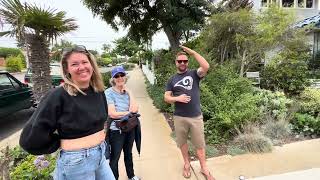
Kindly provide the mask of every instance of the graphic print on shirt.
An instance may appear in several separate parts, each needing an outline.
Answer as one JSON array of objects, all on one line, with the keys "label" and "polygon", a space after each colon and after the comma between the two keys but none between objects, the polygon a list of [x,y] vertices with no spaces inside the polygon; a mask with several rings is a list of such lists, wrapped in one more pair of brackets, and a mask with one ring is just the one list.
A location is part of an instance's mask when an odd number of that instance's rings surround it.
[{"label": "graphic print on shirt", "polygon": [[193,82],[193,78],[191,76],[187,76],[185,77],[181,80],[177,82],[174,86],[175,87],[181,87],[187,90],[192,90]]}]

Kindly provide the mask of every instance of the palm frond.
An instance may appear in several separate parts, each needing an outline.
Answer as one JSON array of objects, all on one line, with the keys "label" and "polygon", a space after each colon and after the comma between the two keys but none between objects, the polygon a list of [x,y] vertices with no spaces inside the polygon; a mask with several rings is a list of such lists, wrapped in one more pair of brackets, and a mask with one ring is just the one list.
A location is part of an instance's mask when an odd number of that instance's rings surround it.
[{"label": "palm frond", "polygon": [[16,36],[18,40],[19,39],[23,37],[25,22],[25,17],[24,19],[25,11],[25,7],[21,4],[19,0],[1,0],[0,2],[0,6],[2,7],[0,10],[0,16],[2,17],[3,23],[7,23],[12,25],[10,36]]},{"label": "palm frond", "polygon": [[56,37],[77,29],[78,27],[75,22],[76,20],[72,18],[66,18],[66,12],[62,11],[57,12],[57,9],[39,7],[33,4],[28,4],[22,5],[19,0],[0,0],[0,16],[3,19],[4,23],[11,24],[10,31],[9,35],[18,37],[16,39],[22,39],[25,33],[33,33],[45,37],[49,40],[53,40],[57,38]]}]

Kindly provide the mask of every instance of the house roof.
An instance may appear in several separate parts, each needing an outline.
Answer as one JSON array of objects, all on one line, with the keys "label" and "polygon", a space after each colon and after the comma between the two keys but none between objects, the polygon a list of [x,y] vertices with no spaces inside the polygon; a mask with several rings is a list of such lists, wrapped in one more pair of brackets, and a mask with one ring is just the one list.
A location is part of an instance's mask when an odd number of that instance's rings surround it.
[{"label": "house roof", "polygon": [[294,27],[299,28],[300,28],[310,25],[313,27],[318,28],[320,28],[320,14],[313,16],[305,19],[296,23],[294,26]]}]

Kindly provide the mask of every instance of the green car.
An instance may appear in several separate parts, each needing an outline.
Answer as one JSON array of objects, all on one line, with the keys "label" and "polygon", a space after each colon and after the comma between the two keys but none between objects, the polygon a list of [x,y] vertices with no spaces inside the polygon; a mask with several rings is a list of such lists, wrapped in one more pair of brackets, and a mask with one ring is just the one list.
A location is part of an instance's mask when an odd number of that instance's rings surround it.
[{"label": "green car", "polygon": [[[53,63],[51,64],[50,65],[50,74],[52,79],[52,83],[53,87],[57,87],[58,86],[62,83],[64,82],[64,81],[61,75],[60,70],[60,64],[58,63]],[[31,80],[32,74],[32,69],[30,68],[29,67],[25,75],[24,79],[24,83],[30,85],[28,86],[33,86],[32,79]]]},{"label": "green car", "polygon": [[36,106],[34,102],[33,94],[31,88],[27,85],[22,83],[10,74],[7,72],[0,72],[0,118],[21,110],[23,109],[27,109],[33,106],[35,107]]}]

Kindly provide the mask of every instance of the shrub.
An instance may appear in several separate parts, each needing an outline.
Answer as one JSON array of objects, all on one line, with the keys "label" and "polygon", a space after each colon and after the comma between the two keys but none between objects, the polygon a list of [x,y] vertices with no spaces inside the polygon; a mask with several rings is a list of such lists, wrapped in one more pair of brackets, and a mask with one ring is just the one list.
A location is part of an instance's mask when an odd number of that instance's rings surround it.
[{"label": "shrub", "polygon": [[290,126],[289,122],[284,120],[276,121],[271,120],[262,126],[262,131],[265,136],[271,139],[274,144],[276,144],[280,141],[290,136],[291,132]]},{"label": "shrub", "polygon": [[261,119],[264,120],[271,118],[272,120],[277,121],[282,120],[287,118],[289,112],[289,108],[290,108],[293,101],[285,97],[284,93],[278,91],[274,92],[267,90],[260,89],[256,89],[255,93],[258,98],[257,105],[259,107],[261,114]]},{"label": "shrub", "polygon": [[20,49],[14,48],[10,48],[0,47],[0,57],[2,57],[6,58],[10,56],[16,56],[20,55],[24,56],[23,55]]},{"label": "shrub", "polygon": [[41,156],[28,155],[23,161],[22,163],[15,167],[14,167],[10,173],[10,176],[11,180],[31,179],[34,180],[48,180],[52,179],[51,174],[53,171],[55,167],[55,157],[51,155]]},{"label": "shrub", "polygon": [[139,59],[138,57],[134,56],[133,56],[129,58],[128,62],[135,64],[138,64],[140,60]]},{"label": "shrub", "polygon": [[299,103],[301,108],[300,112],[303,113],[307,113],[315,117],[320,117],[320,90],[318,89],[307,88],[307,89],[303,91],[299,98]]},{"label": "shrub", "polygon": [[102,58],[97,58],[97,64],[100,66],[107,66],[107,65],[112,63],[112,59],[107,57],[105,58],[100,57]]},{"label": "shrub", "polygon": [[158,53],[154,59],[155,63],[155,73],[157,81],[157,85],[163,87],[161,88],[165,88],[165,86],[170,77],[174,75],[176,72],[176,65],[175,67],[174,60],[175,56],[174,56],[173,52],[170,52],[162,51]]},{"label": "shrub", "polygon": [[126,71],[130,71],[131,70],[135,67],[135,64],[129,63],[125,64],[124,63],[123,67]]},{"label": "shrub", "polygon": [[[250,82],[246,78],[241,78],[234,72],[232,68],[227,66],[225,67],[216,67],[214,72],[209,73],[201,85],[201,102],[204,118],[206,120],[205,125],[205,132],[208,141],[212,143],[230,137],[235,130],[235,129],[249,122],[254,121],[259,117],[259,111],[256,105],[257,99],[253,94],[253,88]],[[219,137],[223,139],[215,139]]]},{"label": "shrub", "polygon": [[23,67],[23,65],[22,60],[20,56],[15,57],[11,56],[9,56],[6,60],[6,67],[7,71],[12,72],[20,72]]},{"label": "shrub", "polygon": [[301,133],[308,136],[312,136],[314,135],[319,136],[320,134],[320,118],[318,117],[316,118],[308,114],[295,113],[295,117],[292,122],[293,126],[293,130],[298,133]]},{"label": "shrub", "polygon": [[13,165],[14,167],[27,157],[29,154],[25,151],[19,146],[16,147],[12,148],[14,149],[10,149],[10,153],[9,151],[11,157],[13,160]]},{"label": "shrub", "polygon": [[284,51],[277,57],[273,61],[268,64],[262,72],[261,86],[266,89],[273,90],[271,91],[283,90],[286,95],[293,96],[300,94],[309,84],[308,77],[308,68],[306,60],[307,58],[305,54],[300,55],[299,53],[291,51]]},{"label": "shrub", "polygon": [[107,88],[111,87],[110,81],[111,75],[111,73],[109,72],[105,72],[107,73],[102,73],[102,76],[104,84]]},{"label": "shrub", "polygon": [[251,133],[245,134],[247,133],[243,134],[242,134],[237,137],[236,137],[234,141],[237,146],[241,149],[248,152],[259,153],[271,152],[272,150],[272,143],[270,139],[264,136],[260,133]]}]

